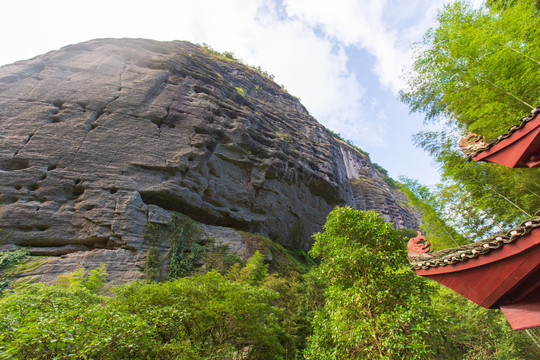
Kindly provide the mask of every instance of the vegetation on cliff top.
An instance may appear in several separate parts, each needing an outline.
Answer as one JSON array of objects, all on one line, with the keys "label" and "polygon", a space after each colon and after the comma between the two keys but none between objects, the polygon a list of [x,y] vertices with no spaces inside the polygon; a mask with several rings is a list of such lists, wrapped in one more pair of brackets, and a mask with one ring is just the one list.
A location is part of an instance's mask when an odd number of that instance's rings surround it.
[{"label": "vegetation on cliff top", "polygon": [[[228,51],[220,52],[213,49],[210,45],[204,43],[199,45],[205,52],[224,61],[234,61],[243,63],[241,59],[237,58],[234,52]],[[389,176],[387,170],[378,164],[377,163],[373,163],[374,168],[382,175],[382,180],[393,189],[400,189],[401,184],[396,181]],[[337,140],[345,143],[370,160],[369,153],[357,146],[350,140],[343,137],[338,133],[326,128],[327,131]],[[263,76],[273,81],[275,77],[271,74],[264,70],[259,66],[246,65],[250,68],[254,70]],[[245,92],[243,88],[236,87],[237,92],[242,96],[245,96]],[[276,132],[277,135],[287,141],[287,134]],[[298,97],[292,96],[299,101],[301,100]],[[281,88],[286,91],[284,86],[280,85]]]}]

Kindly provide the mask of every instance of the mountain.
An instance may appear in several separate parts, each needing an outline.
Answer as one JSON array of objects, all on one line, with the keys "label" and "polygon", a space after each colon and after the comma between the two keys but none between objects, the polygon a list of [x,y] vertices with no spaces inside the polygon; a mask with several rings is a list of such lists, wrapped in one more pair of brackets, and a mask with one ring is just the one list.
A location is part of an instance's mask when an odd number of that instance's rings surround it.
[{"label": "mountain", "polygon": [[250,255],[241,234],[259,233],[284,245],[305,246],[314,232],[320,231],[327,215],[335,205],[347,205],[364,210],[374,209],[398,227],[417,228],[420,216],[407,205],[404,195],[387,184],[385,172],[371,163],[367,155],[336,138],[312,117],[299,101],[259,71],[199,46],[180,41],[167,42],[139,39],[101,39],[70,46],[0,68],[0,225],[6,238],[0,248],[3,252],[24,245],[39,263],[23,275],[35,280],[53,281],[57,276],[83,266],[90,270],[104,263],[115,282],[121,282],[139,278],[147,267],[150,250],[164,263],[168,261],[171,233],[157,244],[147,237],[153,223],[169,229],[178,212],[194,219],[204,231],[205,242],[228,245],[239,254]]}]

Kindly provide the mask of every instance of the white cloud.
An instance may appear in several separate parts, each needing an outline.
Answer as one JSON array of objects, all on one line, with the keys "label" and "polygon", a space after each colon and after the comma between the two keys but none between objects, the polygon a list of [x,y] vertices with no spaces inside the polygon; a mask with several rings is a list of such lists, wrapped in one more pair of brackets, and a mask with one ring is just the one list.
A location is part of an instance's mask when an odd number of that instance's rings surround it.
[{"label": "white cloud", "polygon": [[[404,85],[400,77],[403,68],[411,64],[410,43],[419,38],[431,22],[441,1],[412,0],[396,1],[389,2],[385,0],[336,0],[331,2],[323,0],[285,0],[285,5],[290,16],[299,20],[312,27],[321,27],[326,35],[347,46],[353,46],[367,50],[376,60],[373,70],[379,78],[380,82],[396,94]],[[414,22],[406,24],[407,19],[414,19]],[[400,24],[397,20],[403,20]]]},{"label": "white cloud", "polygon": [[354,75],[347,67],[348,60],[342,47],[336,47],[335,42],[317,35],[312,27],[295,19],[281,17],[274,1],[270,0],[250,1],[248,6],[244,1],[215,2],[209,0],[188,3],[190,5],[182,8],[184,15],[179,17],[183,20],[177,25],[175,33],[189,34],[188,40],[207,43],[219,51],[234,51],[236,55],[248,64],[258,65],[275,76],[276,82],[284,85],[291,94],[299,96],[309,112],[326,126],[337,131],[347,132],[352,124],[365,130],[359,134],[359,139],[368,142],[382,142],[382,133],[378,127],[371,126],[362,116],[362,97],[365,91]]}]

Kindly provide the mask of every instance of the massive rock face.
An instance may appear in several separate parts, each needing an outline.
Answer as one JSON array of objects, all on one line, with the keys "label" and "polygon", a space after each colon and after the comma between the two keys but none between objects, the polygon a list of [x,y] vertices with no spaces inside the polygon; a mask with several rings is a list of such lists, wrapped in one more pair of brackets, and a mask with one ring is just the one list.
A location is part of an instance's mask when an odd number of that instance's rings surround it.
[{"label": "massive rock face", "polygon": [[174,211],[185,214],[213,229],[224,227],[264,234],[287,244],[291,228],[303,222],[305,237],[321,229],[327,214],[334,206],[347,204],[358,208],[378,210],[399,227],[418,227],[417,215],[400,203],[403,199],[388,187],[366,157],[332,137],[305,109],[296,99],[258,72],[237,62],[207,53],[202,48],[186,42],[158,42],[149,40],[107,39],[83,43],[0,68],[0,225],[9,235],[0,250],[13,249],[15,245],[27,246],[32,255],[54,256],[42,269],[42,273],[54,274],[62,269],[72,270],[78,266],[106,263],[110,272],[123,281],[139,277],[147,247],[141,239],[145,224]]},{"label": "massive rock face", "polygon": [[374,210],[380,213],[386,220],[394,223],[397,228],[417,228],[421,220],[421,214],[413,210],[408,204],[408,200],[403,192],[391,187],[385,180],[389,179],[385,173],[381,172],[380,168],[372,163],[367,155],[344,143],[340,142],[340,147],[345,165],[348,180],[352,188],[354,199],[354,205],[351,206],[361,210]]}]

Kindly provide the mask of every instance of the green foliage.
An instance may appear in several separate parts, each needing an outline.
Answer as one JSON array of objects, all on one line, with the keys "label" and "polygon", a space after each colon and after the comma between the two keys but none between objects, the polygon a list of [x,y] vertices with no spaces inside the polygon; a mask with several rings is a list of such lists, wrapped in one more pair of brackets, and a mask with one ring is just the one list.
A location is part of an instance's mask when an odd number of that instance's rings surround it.
[{"label": "green foliage", "polygon": [[315,243],[310,253],[323,259],[316,273],[327,286],[325,293],[326,301],[325,307],[317,312],[313,321],[314,328],[307,354],[307,359],[348,359],[415,358],[427,357],[430,353],[423,330],[427,323],[427,306],[429,302],[425,281],[408,270],[405,245],[401,236],[375,212],[361,212],[348,207],[337,207],[328,215],[324,233],[315,234]]},{"label": "green foliage", "polygon": [[0,302],[0,359],[46,359],[91,358],[136,359],[230,359],[242,357],[248,359],[280,359],[284,349],[279,342],[281,312],[269,303],[277,297],[277,292],[225,280],[217,271],[160,284],[136,283],[113,288],[114,297],[108,298],[95,294],[80,280],[82,276],[77,271],[66,284],[49,286],[42,284],[34,284],[14,292],[9,292]]},{"label": "green foliage", "polygon": [[253,286],[257,286],[261,284],[266,278],[268,274],[268,265],[265,264],[263,256],[257,250],[251,258],[250,258],[241,272],[241,278],[248,284]]},{"label": "green foliage", "polygon": [[22,248],[14,251],[8,251],[0,252],[0,271],[6,269],[7,267],[15,265],[19,263],[25,259],[28,255],[28,253],[26,249]]},{"label": "green foliage", "polygon": [[[323,285],[312,272],[301,275],[296,271],[287,270],[284,277],[275,272],[268,275],[268,266],[264,264],[264,260],[261,254],[257,250],[243,268],[238,262],[232,266],[226,276],[229,280],[248,285],[257,286],[274,291],[279,295],[271,302],[284,313],[279,324],[283,330],[280,334],[280,342],[285,347],[287,355],[285,359],[301,358],[301,354],[307,345],[306,340],[312,332],[312,327],[310,321],[323,302]],[[279,259],[281,255],[277,253],[275,258]],[[284,251],[277,243],[279,248]]]},{"label": "green foliage", "polygon": [[83,282],[83,286],[84,286],[92,292],[97,293],[101,292],[107,280],[108,275],[105,264],[102,263],[97,269],[91,270],[89,275],[87,279]]},{"label": "green foliage", "polygon": [[240,234],[246,247],[252,251],[258,251],[266,256],[270,255],[273,258],[269,265],[269,272],[277,272],[282,276],[287,278],[296,276],[298,273],[302,274],[308,272],[311,267],[315,265],[314,261],[301,249],[288,247],[286,248],[272,240],[259,234],[253,234],[240,231]]},{"label": "green foliage", "polygon": [[225,60],[241,61],[235,56],[234,52],[227,51],[221,52],[215,50],[209,45],[205,43],[202,43],[204,44],[199,45],[203,50],[209,54],[216,56]]},{"label": "green foliage", "polygon": [[426,113],[428,120],[443,116],[450,116],[466,127],[468,131],[478,132],[489,138],[499,135],[515,122],[517,116],[528,113],[534,105],[540,103],[540,91],[537,86],[540,80],[540,40],[538,33],[540,18],[533,2],[529,0],[516,0],[510,8],[488,12],[483,9],[475,10],[469,2],[457,1],[446,6],[438,15],[439,27],[426,33],[414,66],[414,73],[408,78],[412,91],[402,93],[403,100],[410,105],[413,111],[420,110]]},{"label": "green foliage", "polygon": [[238,94],[240,94],[243,98],[245,95],[243,88],[238,87],[234,88],[237,90]]},{"label": "green foliage", "polygon": [[[204,43],[199,45],[205,52],[226,61],[235,61],[243,63],[241,59],[237,58],[233,52],[228,51],[220,52],[213,49],[210,45]],[[273,81],[275,78],[275,76],[262,69],[260,66],[254,66],[246,65],[263,76]],[[284,89],[284,85],[281,85],[281,88]],[[242,91],[242,97],[243,95],[243,89]]]},{"label": "green foliage", "polygon": [[312,333],[312,327],[310,321],[313,317],[316,311],[321,307],[324,302],[323,290],[324,286],[311,272],[302,276],[298,274],[287,278],[281,277],[276,273],[272,273],[266,277],[262,285],[265,288],[276,292],[280,295],[272,303],[283,311],[283,316],[280,324],[283,330],[280,340],[281,344],[285,347],[287,356],[284,359],[298,359],[303,358],[302,354],[307,345],[307,339]]},{"label": "green foliage", "polygon": [[429,152],[440,165],[446,187],[440,191],[440,199],[455,216],[461,228],[468,232],[472,238],[480,238],[494,229],[507,228],[532,215],[540,206],[540,183],[535,172],[527,169],[508,169],[498,165],[481,163],[467,163],[465,156],[457,149],[457,142],[465,131],[477,132],[489,140],[503,133],[512,125],[517,124],[520,117],[527,115],[534,106],[540,105],[540,35],[540,18],[536,1],[527,0],[489,1],[490,11],[485,8],[475,9],[468,1],[456,1],[446,6],[438,15],[438,27],[427,32],[418,47],[414,68],[408,76],[409,90],[401,92],[401,99],[410,106],[411,111],[422,111],[427,121],[439,122],[445,126],[443,130],[421,132],[415,136],[415,143]]},{"label": "green foliage", "polygon": [[153,280],[157,280],[159,276],[160,259],[159,256],[159,247],[155,245],[152,245],[148,248],[145,260],[145,274],[148,279]]},{"label": "green foliage", "polygon": [[146,256],[146,273],[148,278],[152,280],[158,280],[159,274],[158,270],[160,265],[159,252],[159,246],[166,241],[170,240],[170,249],[169,253],[170,259],[169,268],[167,276],[171,278],[187,276],[193,271],[197,262],[203,257],[207,250],[207,246],[201,244],[203,234],[202,230],[198,227],[195,221],[184,215],[175,212],[167,224],[152,223],[148,222],[145,227],[143,235],[143,240],[146,244],[150,245]]},{"label": "green foliage", "polygon": [[[373,212],[364,213],[348,208],[337,208],[329,217],[324,234],[318,234],[313,254],[322,256],[322,265],[300,275],[298,264],[285,254],[285,249],[260,236],[251,234],[253,241],[260,241],[278,262],[287,269],[284,276],[269,272],[259,251],[243,267],[236,257],[226,276],[213,271],[160,283],[139,282],[110,288],[111,297],[100,295],[107,276],[103,265],[88,274],[82,269],[60,278],[55,285],[34,284],[6,291],[0,301],[0,359],[249,359],[367,359],[371,358],[496,359],[537,359],[540,355],[527,334],[512,331],[500,312],[480,308],[449,290],[429,287],[406,266],[403,233],[394,230]],[[227,252],[226,246],[218,246],[219,251]],[[540,336],[537,330],[532,336]]]},{"label": "green foliage", "polygon": [[369,160],[369,153],[368,153],[365,151],[356,146],[351,140],[343,138],[341,135],[341,134],[335,132],[327,128],[326,129],[334,138],[343,142],[350,146],[360,153],[368,157]]},{"label": "green foliage", "polygon": [[[97,315],[95,311],[97,305],[102,301],[101,297],[82,287],[73,287],[47,286],[43,284],[34,284],[6,294],[0,303],[0,359],[51,359],[60,354],[68,355],[76,349],[77,335],[88,340],[89,330],[99,331],[101,335],[106,335],[102,329],[89,329],[85,327],[80,316],[83,311],[89,315]],[[93,342],[89,341],[83,346],[89,346]],[[107,319],[99,318],[105,323]]]},{"label": "green foliage", "polygon": [[268,274],[268,265],[264,264],[264,259],[262,255],[257,251],[252,256],[248,261],[244,267],[241,267],[239,263],[234,264],[227,273],[226,277],[231,280],[237,282],[254,286],[260,286],[266,278]]},{"label": "green foliage", "polygon": [[277,137],[281,138],[283,140],[288,141],[289,139],[289,134],[287,133],[281,133],[276,131],[275,133]]},{"label": "green foliage", "polygon": [[44,257],[32,257],[28,256],[22,261],[12,267],[9,267],[4,270],[4,274],[8,277],[15,275],[21,275],[28,272],[32,271],[38,268],[51,260],[50,258]]},{"label": "green foliage", "polygon": [[270,80],[274,80],[275,78],[276,77],[272,74],[271,74],[264,70],[259,66],[252,66],[253,69],[262,75],[270,79]]},{"label": "green foliage", "polygon": [[381,179],[390,187],[390,188],[395,190],[400,189],[401,185],[400,183],[394,180],[391,177],[387,176],[386,176]]},{"label": "green foliage", "polygon": [[[422,221],[421,230],[431,244],[434,251],[466,244],[470,242],[466,238],[456,231],[452,225],[452,221],[444,207],[440,203],[435,195],[425,186],[420,184],[414,180],[403,177],[400,179],[403,185],[401,189],[409,199],[409,203],[417,209],[422,215]],[[413,237],[417,235],[416,232]]]},{"label": "green foliage", "polygon": [[[494,10],[506,10],[508,7],[513,6],[516,4],[516,0],[487,0],[485,3],[486,7],[487,7]],[[535,6],[537,10],[540,10],[540,0],[532,0],[531,3],[536,3]]]},{"label": "green foliage", "polygon": [[234,60],[238,60],[235,55],[234,52],[226,51],[222,52],[223,56],[229,59]]},{"label": "green foliage", "polygon": [[168,274],[169,278],[181,277],[189,275],[195,266],[195,262],[203,256],[206,250],[206,246],[199,244],[203,234],[202,231],[193,220],[185,216],[174,215],[169,225],[173,229],[170,235],[171,244],[169,272]]},{"label": "green foliage", "polygon": [[79,286],[83,286],[82,285],[85,279],[85,268],[79,268],[71,273],[64,275],[59,276],[57,279],[56,284],[63,287]]},{"label": "green foliage", "polygon": [[22,248],[14,251],[10,251],[0,252],[0,269],[3,273],[3,275],[0,279],[0,291],[7,287],[9,284],[9,278],[13,271],[14,266],[20,263],[26,259],[28,255],[27,249]]},{"label": "green foliage", "polygon": [[171,261],[169,267],[169,272],[168,274],[169,278],[188,276],[194,269],[197,265],[197,261],[203,257],[207,250],[207,246],[196,243],[192,243],[189,251],[185,251],[184,244],[178,244],[177,246],[173,246],[172,251]]},{"label": "green foliage", "polygon": [[[291,264],[285,266],[284,277],[275,272],[268,275],[268,266],[264,264],[264,259],[257,250],[254,255],[243,268],[238,262],[230,268],[226,276],[227,279],[243,284],[254,285],[276,292],[279,296],[272,300],[272,304],[281,310],[283,315],[280,322],[280,326],[283,330],[279,335],[280,341],[286,352],[286,359],[301,358],[301,354],[306,346],[306,341],[312,330],[310,319],[323,301],[322,289],[323,285],[309,272],[303,276],[297,271],[291,270]],[[291,258],[285,258],[278,252],[274,252],[274,259],[286,264]],[[282,251],[286,251],[280,245],[275,244]],[[293,263],[298,266],[297,262]]]},{"label": "green foliage", "polygon": [[[0,244],[2,244],[6,241],[10,234],[11,233],[5,233],[3,236],[3,238],[0,238]],[[5,230],[6,229],[0,228],[0,233],[4,232]]]},{"label": "green foliage", "polygon": [[213,244],[210,248],[209,247],[202,258],[202,262],[205,268],[214,270],[222,274],[224,274],[233,266],[238,263],[240,267],[243,262],[238,255],[234,252],[230,251],[228,246],[223,244]]},{"label": "green foliage", "polygon": [[305,226],[303,220],[299,218],[299,221],[295,223],[289,232],[289,244],[290,242],[292,248],[301,249],[304,247],[305,241],[304,234],[305,230]]},{"label": "green foliage", "polygon": [[[443,178],[445,182],[437,192],[437,200],[452,214],[456,224],[470,239],[480,239],[486,237],[492,233],[511,228],[521,221],[531,217],[540,207],[540,184],[536,172],[529,169],[511,169],[496,164],[479,162],[467,162],[465,157],[456,148],[457,139],[452,140],[445,134],[430,134],[428,140],[418,143],[427,149],[442,165]],[[442,145],[437,145],[437,141],[441,141]]]},{"label": "green foliage", "polygon": [[278,295],[272,291],[226,280],[223,276],[216,272],[210,272],[203,275],[198,275],[160,284],[150,284],[136,283],[115,289],[116,296],[110,304],[143,319],[152,327],[155,336],[166,344],[173,339],[177,341],[186,340],[192,352],[199,358],[233,358],[244,352],[247,358],[258,359],[278,359],[283,350],[276,335],[279,331],[278,319],[281,313],[268,303]]},{"label": "green foliage", "polygon": [[406,241],[408,241],[410,238],[415,237],[417,236],[417,232],[415,229],[407,228],[401,228],[399,229],[395,229],[396,232]]},{"label": "green foliage", "polygon": [[[324,298],[318,297],[317,305],[311,313],[313,327],[305,353],[307,359],[503,359],[537,359],[540,351],[526,334],[512,331],[506,320],[499,311],[483,309],[452,291],[417,276],[409,269],[404,247],[403,234],[394,230],[375,213],[337,207],[328,217],[324,233],[315,234],[316,241],[311,254],[322,258],[320,266],[311,273],[320,281],[319,291],[324,292]],[[538,331],[530,335],[538,337]]]},{"label": "green foliage", "polygon": [[342,141],[345,141],[343,137],[338,133],[331,130],[327,128],[326,129],[333,137]]},{"label": "green foliage", "polygon": [[86,269],[84,268],[80,268],[71,273],[66,275],[62,275],[57,278],[56,284],[62,287],[68,288],[73,287],[83,287],[94,293],[100,293],[103,289],[104,285],[106,284],[108,275],[105,264],[102,263],[98,268],[91,270],[88,276],[85,275]]},{"label": "green foliage", "polygon": [[103,298],[97,294],[101,291],[106,281],[107,273],[103,263],[99,268],[92,270],[87,278],[84,274],[86,269],[82,268],[72,273],[58,278],[57,285],[33,284],[9,291],[0,302],[0,315],[3,319],[0,323],[0,359],[54,358],[58,354],[68,355],[74,348],[76,341],[75,332],[84,337],[91,335],[81,319],[81,315],[96,316],[95,306],[102,302]]}]

